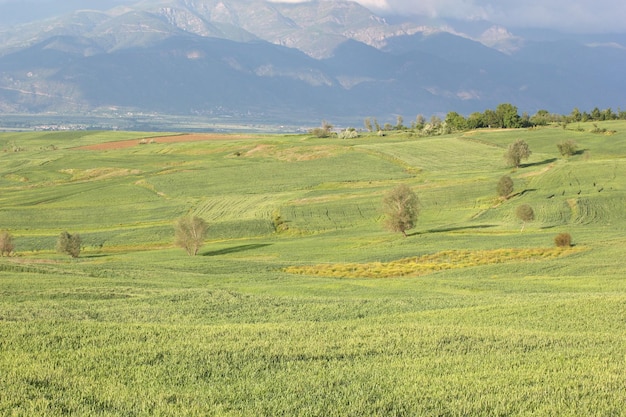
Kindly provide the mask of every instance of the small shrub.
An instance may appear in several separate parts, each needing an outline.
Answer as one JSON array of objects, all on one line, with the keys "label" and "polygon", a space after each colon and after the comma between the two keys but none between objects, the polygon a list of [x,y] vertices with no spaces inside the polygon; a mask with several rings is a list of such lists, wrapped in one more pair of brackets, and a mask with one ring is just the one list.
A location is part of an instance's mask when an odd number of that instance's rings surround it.
[{"label": "small shrub", "polygon": [[571,240],[572,242],[571,235],[568,233],[559,233],[554,239],[555,243],[557,247],[567,247],[565,248],[571,247]]},{"label": "small shrub", "polygon": [[333,126],[327,122],[326,121],[322,121],[322,126],[320,127],[314,128],[309,131],[309,133],[316,137],[321,138],[327,138],[332,136],[332,132]]},{"label": "small shrub", "polygon": [[527,204],[523,204],[519,206],[518,206],[516,210],[516,215],[523,223],[521,230],[522,231],[523,231],[527,222],[533,221],[535,217],[534,212],[531,206]]},{"label": "small shrub", "polygon": [[340,140],[341,139],[350,139],[359,137],[359,135],[355,128],[349,128],[344,131],[340,132],[338,136]]},{"label": "small shrub", "polygon": [[514,143],[510,144],[505,155],[506,160],[508,165],[518,168],[521,164],[521,160],[525,160],[529,158],[532,153],[527,143],[521,139],[517,139]]},{"label": "small shrub", "polygon": [[272,213],[272,221],[274,229],[276,233],[280,233],[288,230],[289,228],[288,224],[285,221],[282,217],[280,213],[281,212],[277,210]]},{"label": "small shrub", "polygon": [[499,181],[497,187],[497,192],[499,197],[506,199],[513,192],[514,186],[513,180],[508,176],[503,176]]},{"label": "small shrub", "polygon": [[0,234],[0,256],[10,256],[14,249],[13,237],[10,233],[5,231]]},{"label": "small shrub", "polygon": [[602,128],[598,127],[597,123],[595,123],[593,124],[594,128],[590,131],[593,133],[606,133],[607,131],[607,129],[606,128]]},{"label": "small shrub", "polygon": [[326,138],[330,137],[330,132],[325,130],[321,128],[314,128],[309,131],[309,133],[312,135],[318,138]]},{"label": "small shrub", "polygon": [[56,248],[57,252],[69,255],[74,258],[76,258],[79,256],[81,249],[81,244],[82,240],[79,234],[69,234],[66,230],[60,234],[57,243]]},{"label": "small shrub", "polygon": [[564,141],[557,144],[557,147],[560,153],[563,157],[568,157],[573,155],[576,154],[577,150],[577,143],[573,140],[569,139],[571,140]]}]

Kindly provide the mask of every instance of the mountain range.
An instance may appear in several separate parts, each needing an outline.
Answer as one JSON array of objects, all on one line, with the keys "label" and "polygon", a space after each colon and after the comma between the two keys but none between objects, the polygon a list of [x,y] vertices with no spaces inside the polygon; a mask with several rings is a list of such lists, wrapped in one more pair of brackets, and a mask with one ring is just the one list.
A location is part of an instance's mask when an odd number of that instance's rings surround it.
[{"label": "mountain range", "polygon": [[272,3],[262,0],[158,0],[123,4],[104,10],[83,10],[56,17],[0,28],[0,114],[95,114],[136,112],[204,117],[224,115],[280,123],[317,123],[323,119],[360,125],[364,117],[394,118],[399,115],[412,119],[418,114],[431,115],[454,111],[464,114],[496,107],[499,103],[511,103],[530,115],[541,109],[565,115],[574,109],[619,108],[625,104],[626,35],[581,36],[514,34],[507,29],[484,22],[461,25],[456,22],[435,23],[427,19],[382,17],[356,3],[347,1],[316,1],[301,3]]}]

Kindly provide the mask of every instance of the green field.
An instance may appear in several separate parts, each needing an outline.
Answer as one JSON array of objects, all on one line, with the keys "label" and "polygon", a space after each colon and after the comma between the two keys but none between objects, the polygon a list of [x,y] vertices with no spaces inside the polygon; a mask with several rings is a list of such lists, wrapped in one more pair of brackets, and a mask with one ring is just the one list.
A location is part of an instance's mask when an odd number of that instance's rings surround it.
[{"label": "green field", "polygon": [[[159,134],[118,132],[0,133],[0,227],[14,236],[15,254],[0,259],[0,416],[626,416],[626,155],[626,122],[601,122],[612,134],[591,133],[592,125],[581,124],[576,131],[553,127],[525,130],[483,130],[436,137],[416,137],[404,132],[351,139],[320,139],[305,135],[226,136],[210,141],[144,144],[121,149],[87,150],[78,147],[128,139],[153,138]],[[382,198],[386,191],[401,183],[409,184],[422,201],[418,224],[406,237],[383,230]],[[190,212],[209,222],[209,238],[194,258],[173,245],[175,219]],[[507,146],[518,138],[527,141],[534,154],[517,169],[506,168],[503,156]],[[60,232],[80,233],[84,248],[77,260],[54,252]],[[513,177],[516,195],[504,202],[496,197],[496,184],[504,174]],[[537,217],[522,231],[514,210],[521,204],[531,204]],[[568,139],[576,140],[581,152],[567,159],[560,156],[555,144]],[[570,232],[574,247],[556,250],[554,236]],[[289,230],[275,232],[273,218],[279,213]]]}]

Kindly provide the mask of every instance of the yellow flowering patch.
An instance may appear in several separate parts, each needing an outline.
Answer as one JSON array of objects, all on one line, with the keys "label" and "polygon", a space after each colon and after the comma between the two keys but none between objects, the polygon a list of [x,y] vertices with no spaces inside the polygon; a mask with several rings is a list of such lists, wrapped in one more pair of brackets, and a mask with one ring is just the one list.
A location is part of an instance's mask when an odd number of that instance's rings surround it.
[{"label": "yellow flowering patch", "polygon": [[321,264],[308,266],[294,266],[285,268],[284,271],[293,274],[312,275],[347,278],[380,278],[423,275],[443,270],[466,268],[475,266],[513,262],[535,261],[555,258],[580,251],[580,249],[564,248],[537,248],[533,249],[506,249],[484,250],[451,250],[386,262]]}]

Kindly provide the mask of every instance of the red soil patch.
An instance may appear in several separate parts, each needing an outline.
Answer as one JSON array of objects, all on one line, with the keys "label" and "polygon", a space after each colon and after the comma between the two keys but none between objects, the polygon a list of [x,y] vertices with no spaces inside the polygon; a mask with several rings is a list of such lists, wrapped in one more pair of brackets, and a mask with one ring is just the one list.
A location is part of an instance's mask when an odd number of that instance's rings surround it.
[{"label": "red soil patch", "polygon": [[252,139],[252,136],[240,135],[220,134],[214,133],[216,134],[189,134],[172,136],[154,137],[147,138],[108,142],[99,144],[83,146],[75,148],[73,149],[84,150],[102,151],[111,150],[116,150],[128,148],[141,145],[147,146],[153,143],[175,143],[201,141],[218,141],[231,140]]}]

